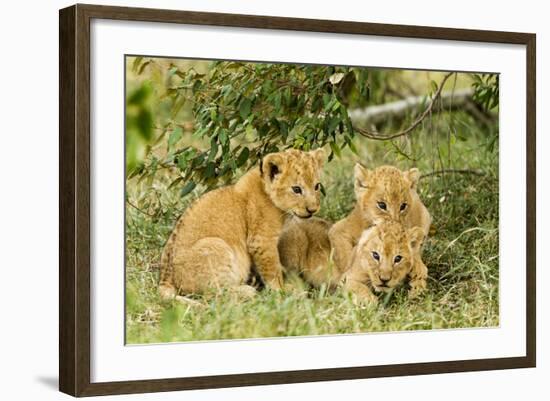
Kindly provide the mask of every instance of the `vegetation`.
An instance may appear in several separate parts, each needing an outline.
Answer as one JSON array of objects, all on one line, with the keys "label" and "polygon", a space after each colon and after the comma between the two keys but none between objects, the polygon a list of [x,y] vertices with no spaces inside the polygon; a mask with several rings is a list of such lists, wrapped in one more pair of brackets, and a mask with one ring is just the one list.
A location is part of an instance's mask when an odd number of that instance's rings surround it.
[{"label": "vegetation", "polygon": [[[126,217],[127,343],[136,343],[345,333],[377,331],[492,326],[498,325],[498,120],[498,75],[451,74],[359,68],[285,65],[132,58],[127,60],[127,212]],[[156,293],[160,253],[174,223],[190,202],[209,189],[234,181],[265,153],[288,147],[307,149],[324,146],[332,153],[323,178],[325,191],[320,216],[336,222],[353,208],[352,165],[358,160],[371,167],[389,163],[402,168],[419,167],[425,175],[420,182],[420,195],[434,217],[433,232],[424,249],[424,260],[429,269],[429,290],[421,299],[409,301],[404,287],[384,297],[378,307],[357,307],[344,292],[310,289],[297,277],[290,277],[284,292],[261,291],[253,300],[242,301],[225,292],[195,297],[197,304],[162,303]],[[385,118],[383,123],[360,125],[349,117],[349,111],[383,104],[419,94],[424,100],[401,116]],[[444,105],[437,92],[449,92],[472,88],[469,106]],[[413,125],[433,101],[433,107],[411,132],[388,140],[379,140]],[[381,138],[368,138],[365,132]]]}]

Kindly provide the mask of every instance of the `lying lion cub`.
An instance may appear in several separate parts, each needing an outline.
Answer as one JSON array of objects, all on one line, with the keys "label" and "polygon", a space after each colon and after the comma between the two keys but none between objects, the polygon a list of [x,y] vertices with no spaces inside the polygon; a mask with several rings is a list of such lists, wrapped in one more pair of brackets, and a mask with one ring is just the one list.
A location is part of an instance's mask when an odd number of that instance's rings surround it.
[{"label": "lying lion cub", "polygon": [[[431,222],[431,217],[427,209],[423,204],[416,191],[419,175],[418,169],[414,168],[404,172],[392,166],[383,166],[370,171],[360,164],[355,165],[355,185],[356,205],[348,216],[334,224],[329,232],[329,236],[333,252],[334,264],[339,271],[343,272],[348,269],[353,249],[357,244],[364,230],[373,225],[376,220],[389,220],[401,223],[406,228],[421,227],[425,239],[428,235]],[[411,297],[426,289],[427,269],[421,258],[420,246],[411,274]]]},{"label": "lying lion cub", "polygon": [[413,268],[425,233],[420,227],[405,229],[401,223],[388,220],[382,220],[364,231],[350,254],[349,268],[345,272],[339,271],[331,261],[331,248],[329,236],[330,223],[320,218],[313,218],[307,221],[293,220],[286,224],[279,241],[279,250],[282,264],[290,271],[297,271],[309,283],[317,287],[327,283],[332,289],[341,284],[345,289],[353,294],[359,302],[376,302],[377,298],[370,289],[379,292],[387,291],[401,284],[407,276],[414,276]]},{"label": "lying lion cub", "polygon": [[424,235],[423,230],[419,227],[405,229],[402,224],[387,220],[372,226],[363,232],[351,255],[350,268],[343,274],[343,284],[345,289],[351,292],[359,302],[377,302],[377,298],[370,289],[379,292],[387,292],[401,284],[407,276],[411,274],[416,262],[416,255],[419,251]]},{"label": "lying lion cub", "polygon": [[162,298],[172,298],[179,294],[199,293],[218,288],[231,288],[249,295],[255,292],[253,287],[246,285],[253,263],[267,288],[281,289],[283,268],[280,263],[277,242],[286,215],[308,218],[318,211],[320,204],[320,176],[325,157],[321,149],[309,152],[290,150],[265,156],[259,167],[253,169],[240,178],[236,184],[212,191],[202,196],[189,207],[176,224],[165,246],[161,259],[161,272],[159,291]]}]

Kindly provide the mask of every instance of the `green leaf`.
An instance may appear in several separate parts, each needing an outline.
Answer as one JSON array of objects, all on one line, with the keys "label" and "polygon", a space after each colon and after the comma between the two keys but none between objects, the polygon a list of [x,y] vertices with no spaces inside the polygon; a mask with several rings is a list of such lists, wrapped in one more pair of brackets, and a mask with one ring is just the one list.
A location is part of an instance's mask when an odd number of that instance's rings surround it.
[{"label": "green leaf", "polygon": [[247,125],[245,131],[247,136],[253,137],[255,130],[253,126],[254,125]]},{"label": "green leaf", "polygon": [[350,141],[348,145],[351,150],[355,155],[359,156],[359,153],[357,148],[354,142],[352,141]]},{"label": "green leaf", "polygon": [[286,106],[289,107],[292,105],[292,92],[290,88],[286,88],[286,89],[284,92],[284,98]]},{"label": "green leaf", "polygon": [[158,134],[158,136],[152,144],[152,146],[156,146],[157,145],[163,141],[166,135],[167,131],[165,130],[163,130],[159,136]]},{"label": "green leaf", "polygon": [[186,100],[185,96],[178,96],[173,106],[170,114],[171,114],[172,119],[175,119],[177,115],[183,106],[186,102]]},{"label": "green leaf", "polygon": [[185,171],[187,168],[188,163],[187,162],[187,158],[183,154],[178,156],[177,161],[178,168],[182,171]]},{"label": "green leaf", "polygon": [[245,164],[248,159],[250,152],[248,148],[244,146],[238,157],[237,158],[237,166],[240,167]]},{"label": "green leaf", "polygon": [[330,142],[330,144],[329,144],[333,153],[339,158],[341,157],[341,150],[339,146],[336,142]]},{"label": "green leaf", "polygon": [[331,100],[331,96],[329,94],[325,93],[323,96],[323,105],[326,111],[329,107],[328,106]]},{"label": "green leaf", "polygon": [[431,86],[432,94],[436,92],[437,92],[438,88],[438,84],[433,80],[431,80],[430,84]]},{"label": "green leaf", "polygon": [[276,112],[281,111],[281,105],[282,95],[280,91],[275,94],[274,104]]},{"label": "green leaf", "polygon": [[311,106],[311,111],[314,113],[321,109],[322,103],[322,98],[319,96],[315,96],[312,101]]},{"label": "green leaf", "polygon": [[241,101],[239,108],[239,112],[242,119],[245,120],[249,115],[251,111],[252,103],[251,99],[245,98]]},{"label": "green leaf", "polygon": [[193,93],[194,93],[200,90],[203,84],[203,81],[199,79],[196,79],[193,84],[192,89]]},{"label": "green leaf", "polygon": [[335,116],[331,118],[328,124],[327,132],[330,133],[334,132],[335,128],[337,127],[340,122],[340,118],[339,118]]},{"label": "green leaf", "polygon": [[177,126],[177,128],[173,130],[168,139],[168,151],[170,151],[173,147],[183,136],[183,132],[181,128]]},{"label": "green leaf", "polygon": [[153,136],[153,117],[151,111],[144,108],[140,110],[136,120],[137,126],[140,134],[146,141],[150,141]]},{"label": "green leaf", "polygon": [[127,103],[133,105],[143,105],[147,100],[152,93],[151,83],[145,82],[138,88],[131,93],[128,98]]},{"label": "green leaf", "polygon": [[210,111],[210,118],[212,121],[216,121],[217,119],[217,112],[216,108],[212,108]]},{"label": "green leaf", "polygon": [[204,174],[204,178],[210,178],[215,176],[215,164],[212,162],[208,162]]},{"label": "green leaf", "polygon": [[324,110],[325,112],[329,112],[331,110],[337,99],[334,97],[330,97],[329,95],[328,99],[329,99],[327,103],[325,96],[323,99],[324,99]]},{"label": "green leaf", "polygon": [[135,73],[138,70],[139,66],[141,63],[143,59],[143,57],[136,57],[132,65],[132,69]]},{"label": "green leaf", "polygon": [[203,127],[194,132],[192,135],[193,138],[201,138],[207,131],[208,133],[208,129],[207,127]]},{"label": "green leaf", "polygon": [[145,69],[151,62],[151,60],[148,60],[141,64],[141,65],[138,71],[138,75],[141,75]]},{"label": "green leaf", "polygon": [[192,159],[192,168],[196,168],[200,166],[204,161],[205,157],[205,154],[203,153],[199,153],[197,156]]},{"label": "green leaf", "polygon": [[179,177],[177,178],[171,183],[170,184],[167,188],[168,189],[170,189],[174,187],[180,183],[182,180],[183,182],[183,177]]},{"label": "green leaf", "polygon": [[208,157],[208,161],[213,161],[215,158],[218,152],[218,147],[217,138],[213,137],[211,141],[211,146]]},{"label": "green leaf", "polygon": [[227,133],[225,129],[222,129],[219,134],[219,139],[221,144],[224,145],[228,144],[229,140]]},{"label": "green leaf", "polygon": [[183,187],[180,192],[180,196],[183,197],[190,193],[196,186],[196,184],[192,181],[188,181]]}]

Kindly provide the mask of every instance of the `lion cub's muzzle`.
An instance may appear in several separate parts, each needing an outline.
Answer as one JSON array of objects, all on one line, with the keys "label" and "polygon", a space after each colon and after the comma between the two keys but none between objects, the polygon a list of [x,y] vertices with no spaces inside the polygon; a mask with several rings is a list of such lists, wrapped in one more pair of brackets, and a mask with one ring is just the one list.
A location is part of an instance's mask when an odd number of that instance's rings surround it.
[{"label": "lion cub's muzzle", "polygon": [[296,216],[303,219],[308,219],[312,217],[319,209],[320,208],[311,208],[307,207],[304,215],[302,215],[295,213]]}]

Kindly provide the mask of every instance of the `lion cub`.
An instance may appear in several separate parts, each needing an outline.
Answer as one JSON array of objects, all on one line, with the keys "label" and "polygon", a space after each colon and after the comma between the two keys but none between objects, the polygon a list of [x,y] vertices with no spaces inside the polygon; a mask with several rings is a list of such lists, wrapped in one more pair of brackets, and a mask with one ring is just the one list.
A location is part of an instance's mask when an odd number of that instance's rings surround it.
[{"label": "lion cub", "polygon": [[362,233],[357,244],[352,252],[350,266],[343,276],[343,285],[346,290],[350,291],[359,302],[377,302],[377,298],[370,288],[377,292],[387,292],[401,284],[412,271],[416,262],[416,255],[419,251],[424,235],[423,230],[419,227],[405,229],[402,224],[388,220],[379,223],[369,228]]},{"label": "lion cub", "polygon": [[159,292],[162,298],[171,298],[179,294],[199,293],[223,287],[238,290],[247,294],[254,294],[254,288],[245,284],[254,265],[266,286],[275,289],[281,288],[283,268],[280,263],[277,243],[286,215],[308,218],[318,211],[320,204],[320,177],[325,157],[324,152],[320,149],[308,152],[289,150],[265,156],[259,166],[251,170],[239,179],[236,184],[212,191],[202,196],[189,207],[175,225],[162,253]]},{"label": "lion cub", "polygon": [[[334,224],[328,233],[333,252],[334,264],[339,271],[344,272],[349,268],[353,248],[357,245],[364,230],[372,226],[375,221],[388,220],[401,223],[405,228],[420,227],[425,237],[428,235],[431,222],[430,214],[420,199],[416,191],[419,175],[418,169],[414,168],[406,171],[402,171],[392,166],[383,166],[370,171],[358,163],[354,172],[356,204],[351,213],[345,218]],[[427,269],[422,261],[419,247],[415,257],[414,265],[411,274],[411,295],[413,296],[425,289],[427,277]]]},{"label": "lion cub", "polygon": [[341,285],[355,296],[359,302],[376,302],[377,298],[370,289],[379,292],[388,291],[402,283],[407,276],[414,278],[413,268],[425,233],[420,227],[406,228],[400,223],[389,220],[381,220],[364,231],[350,254],[350,263],[347,271],[341,271],[331,262],[331,247],[328,234],[331,226],[329,222],[319,218],[313,218],[306,221],[294,219],[286,224],[281,234],[278,246],[282,264],[289,270],[293,270],[301,274],[306,281],[316,287],[326,284],[331,288]]},{"label": "lion cub", "polygon": [[331,246],[328,234],[331,225],[328,221],[315,217],[306,221],[304,220],[293,219],[286,223],[280,236],[278,246],[280,256],[282,265],[289,271],[294,271],[300,274],[306,282],[316,287],[326,284],[333,288],[339,284],[343,272],[339,271],[330,260]]}]

